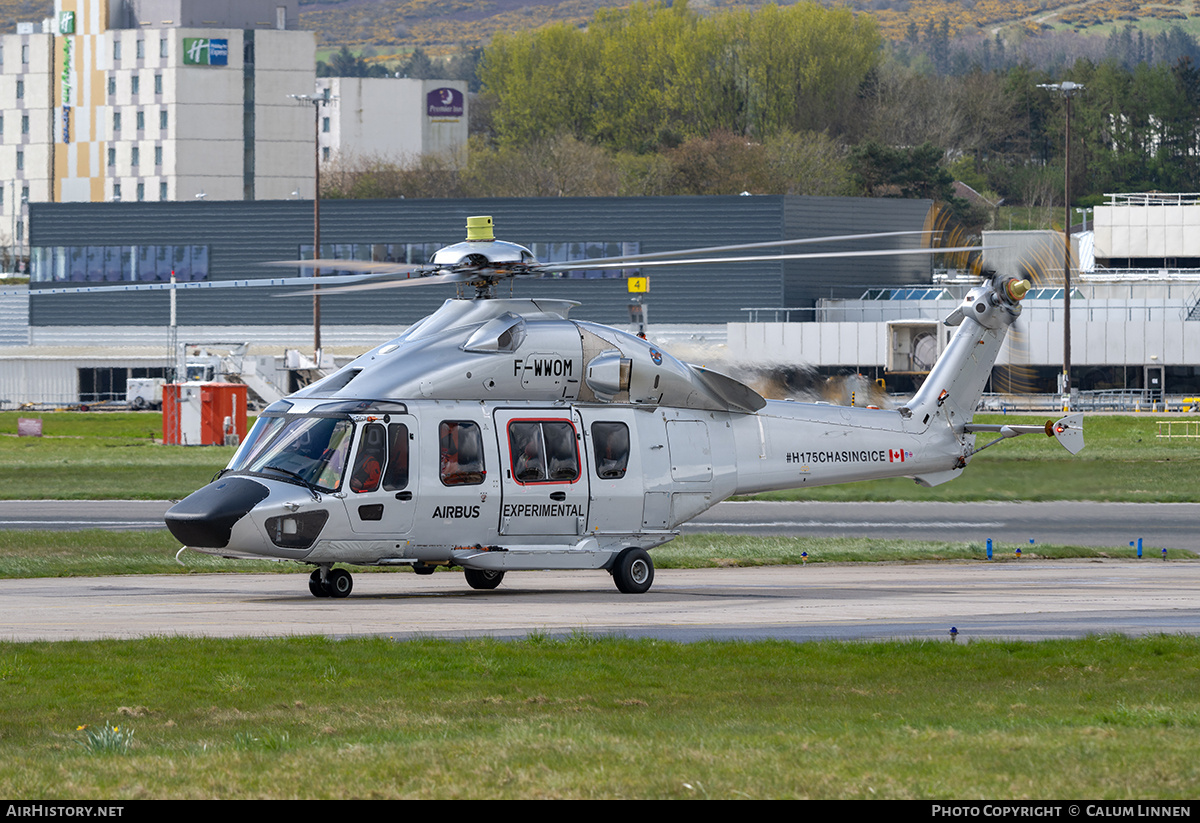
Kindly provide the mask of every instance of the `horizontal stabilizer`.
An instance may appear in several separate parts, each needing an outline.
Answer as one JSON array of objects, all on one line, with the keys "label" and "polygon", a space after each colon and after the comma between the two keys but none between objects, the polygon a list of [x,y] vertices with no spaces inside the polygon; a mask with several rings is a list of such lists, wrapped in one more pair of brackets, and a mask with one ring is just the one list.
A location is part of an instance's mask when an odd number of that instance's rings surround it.
[{"label": "horizontal stabilizer", "polygon": [[1072,454],[1076,454],[1084,448],[1083,425],[1083,413],[1076,413],[1064,417],[1056,421],[1048,421],[1043,425],[1002,425],[969,423],[963,429],[968,433],[999,433],[1001,437],[971,453],[975,453],[1001,440],[1027,434],[1043,433],[1049,437],[1055,437],[1062,446]]}]

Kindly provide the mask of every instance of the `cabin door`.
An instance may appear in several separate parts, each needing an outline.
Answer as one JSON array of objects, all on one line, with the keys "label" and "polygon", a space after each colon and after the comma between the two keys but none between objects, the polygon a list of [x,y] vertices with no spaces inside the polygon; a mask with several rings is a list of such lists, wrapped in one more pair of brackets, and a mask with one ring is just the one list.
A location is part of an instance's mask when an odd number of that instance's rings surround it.
[{"label": "cabin door", "polygon": [[577,415],[568,409],[502,409],[495,412],[496,427],[502,466],[501,484],[502,501],[499,531],[504,535],[557,535],[576,536],[586,533],[589,483],[582,461],[582,427]]},{"label": "cabin door", "polygon": [[363,422],[357,425],[355,449],[350,472],[343,489],[348,514],[353,532],[370,535],[406,535],[413,526],[418,482],[415,470],[417,454],[416,420],[408,415],[393,415]]}]

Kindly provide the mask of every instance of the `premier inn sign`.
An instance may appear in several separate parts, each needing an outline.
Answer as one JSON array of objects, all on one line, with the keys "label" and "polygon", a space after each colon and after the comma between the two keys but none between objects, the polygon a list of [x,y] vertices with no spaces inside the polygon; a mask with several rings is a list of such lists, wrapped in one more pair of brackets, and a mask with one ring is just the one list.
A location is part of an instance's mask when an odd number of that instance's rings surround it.
[{"label": "premier inn sign", "polygon": [[445,87],[432,90],[427,95],[427,117],[462,117],[465,111],[462,91],[452,88]]}]

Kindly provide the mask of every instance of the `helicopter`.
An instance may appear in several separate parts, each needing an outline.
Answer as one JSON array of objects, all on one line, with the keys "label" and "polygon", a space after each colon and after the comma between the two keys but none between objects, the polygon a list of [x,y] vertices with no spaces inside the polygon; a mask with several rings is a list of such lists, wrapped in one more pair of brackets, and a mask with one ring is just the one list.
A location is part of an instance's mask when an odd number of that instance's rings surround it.
[{"label": "helicopter", "polygon": [[[863,252],[782,253],[761,257],[703,257],[847,237],[809,239],[624,256],[571,264],[543,264],[524,246],[495,239],[491,217],[468,217],[466,240],[437,251],[427,265],[311,260],[288,265],[355,272],[364,282],[321,289],[321,294],[437,283],[457,284],[460,294],[394,338],[264,410],[226,467],[209,483],[170,508],[165,524],[186,549],[232,558],[266,558],[310,564],[309,592],[318,598],[350,596],[354,579],[343,566],[410,566],[418,575],[456,566],[474,590],[494,590],[509,572],[525,570],[606,570],[621,593],[645,594],[655,579],[650,550],[678,536],[680,525],[731,496],[901,476],[931,487],[958,478],[974,454],[1007,438],[1038,432],[1054,438],[1072,454],[1083,448],[1082,414],[1071,414],[1041,426],[975,424],[971,417],[1030,282],[988,271],[944,322],[958,328],[914,397],[895,410],[766,399],[748,385],[719,372],[681,361],[647,339],[606,325],[569,318],[575,301],[496,296],[499,283],[568,270],[857,255]],[[976,448],[976,434],[998,436]]]}]

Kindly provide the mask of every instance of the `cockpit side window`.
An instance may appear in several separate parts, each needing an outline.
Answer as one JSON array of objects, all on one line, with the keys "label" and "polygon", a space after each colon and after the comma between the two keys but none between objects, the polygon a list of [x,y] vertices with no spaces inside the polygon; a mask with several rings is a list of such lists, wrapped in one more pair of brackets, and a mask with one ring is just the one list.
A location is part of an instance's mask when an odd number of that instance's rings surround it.
[{"label": "cockpit side window", "polygon": [[363,426],[354,466],[349,483],[351,491],[355,493],[373,492],[379,488],[384,466],[387,461],[387,456],[384,425],[377,423],[369,423]]},{"label": "cockpit side window", "polygon": [[597,476],[602,479],[616,479],[623,478],[627,470],[630,451],[630,440],[628,427],[622,422],[594,422],[591,427],[592,441],[594,451]]},{"label": "cockpit side window", "polygon": [[442,483],[447,486],[468,485],[475,485],[483,483],[486,473],[484,462],[482,435],[478,424],[470,421],[442,421],[439,426],[440,474]]},{"label": "cockpit side window", "polygon": [[386,491],[397,491],[407,487],[409,479],[409,441],[410,437],[408,426],[402,423],[389,423],[388,428],[388,435],[389,455],[383,485]]}]

